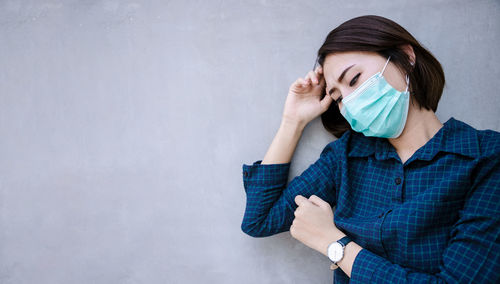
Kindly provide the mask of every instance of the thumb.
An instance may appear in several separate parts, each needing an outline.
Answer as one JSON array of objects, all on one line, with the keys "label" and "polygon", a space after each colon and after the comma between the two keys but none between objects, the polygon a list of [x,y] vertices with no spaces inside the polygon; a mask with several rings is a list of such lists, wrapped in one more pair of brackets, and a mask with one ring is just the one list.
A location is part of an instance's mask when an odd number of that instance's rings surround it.
[{"label": "thumb", "polygon": [[322,208],[329,208],[330,206],[330,205],[319,197],[315,195],[311,195],[309,198],[309,202],[310,201],[314,204]]},{"label": "thumb", "polygon": [[324,112],[328,109],[331,104],[333,100],[333,99],[330,95],[326,94],[326,81],[324,76],[321,76],[321,78],[319,84],[321,87],[323,92],[325,92],[325,96],[323,98],[320,102],[320,106],[323,113]]},{"label": "thumb", "polygon": [[295,203],[299,206],[300,206],[305,202],[307,201],[307,198],[301,195],[297,195],[294,199]]},{"label": "thumb", "polygon": [[320,101],[320,105],[322,112],[325,112],[330,106],[333,101],[333,98],[329,95],[326,94],[322,100]]}]

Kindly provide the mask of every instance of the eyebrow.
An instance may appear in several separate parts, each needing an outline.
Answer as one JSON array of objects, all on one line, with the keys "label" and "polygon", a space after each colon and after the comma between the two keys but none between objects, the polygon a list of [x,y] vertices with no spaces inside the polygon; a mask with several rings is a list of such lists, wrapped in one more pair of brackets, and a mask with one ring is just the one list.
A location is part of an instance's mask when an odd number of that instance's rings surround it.
[{"label": "eyebrow", "polygon": [[[354,66],[356,65],[354,64],[350,66],[345,69],[341,74],[338,79],[339,84],[343,79],[347,71]],[[328,91],[328,93],[330,96],[332,93],[336,88],[334,87],[332,88]]]}]

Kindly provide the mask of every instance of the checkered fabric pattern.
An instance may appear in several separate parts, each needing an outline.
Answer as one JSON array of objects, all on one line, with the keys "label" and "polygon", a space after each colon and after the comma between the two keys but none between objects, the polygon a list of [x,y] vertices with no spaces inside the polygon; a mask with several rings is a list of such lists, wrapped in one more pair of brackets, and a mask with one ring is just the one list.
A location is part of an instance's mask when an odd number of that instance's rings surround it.
[{"label": "checkered fabric pattern", "polygon": [[300,194],[308,198],[314,194],[328,202],[335,210],[335,225],[363,248],[354,261],[350,279],[341,269],[334,270],[334,283],[500,283],[500,133],[492,130],[477,130],[467,124],[452,117],[444,125],[427,143],[416,151],[406,162],[402,163],[394,147],[385,138],[369,137],[349,130],[340,138],[326,145],[318,159],[299,175],[287,182],[290,163],[272,164],[261,164],[262,160],[242,165],[243,183],[247,199],[241,228],[243,232],[253,237],[265,237],[288,231],[292,223],[297,206],[294,201],[295,196]]}]

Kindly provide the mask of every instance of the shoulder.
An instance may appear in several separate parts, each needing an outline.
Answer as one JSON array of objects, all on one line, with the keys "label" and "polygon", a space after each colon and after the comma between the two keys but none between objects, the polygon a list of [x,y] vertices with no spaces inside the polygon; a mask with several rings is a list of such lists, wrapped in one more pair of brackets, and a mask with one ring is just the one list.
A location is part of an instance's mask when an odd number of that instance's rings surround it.
[{"label": "shoulder", "polygon": [[324,148],[322,152],[322,154],[327,152],[331,152],[340,151],[346,148],[350,140],[351,136],[351,131],[347,130],[341,137],[335,140],[328,143]]},{"label": "shoulder", "polygon": [[327,144],[323,150],[322,154],[328,153],[334,156],[338,160],[344,160],[352,156],[356,157],[360,157],[367,156],[374,153],[375,149],[376,139],[373,137],[367,137],[360,133],[351,130],[347,130],[341,137]]},{"label": "shoulder", "polygon": [[494,156],[499,157],[500,155],[500,132],[489,129],[484,129],[486,130],[477,130],[477,133],[479,145],[482,157],[483,156]]},{"label": "shoulder", "polygon": [[487,158],[498,158],[500,151],[500,132],[489,129],[477,129],[465,122],[451,117],[448,122],[446,122],[449,134],[446,143],[450,145],[449,148],[453,148],[454,151],[466,153],[473,157],[481,159],[486,157]]}]

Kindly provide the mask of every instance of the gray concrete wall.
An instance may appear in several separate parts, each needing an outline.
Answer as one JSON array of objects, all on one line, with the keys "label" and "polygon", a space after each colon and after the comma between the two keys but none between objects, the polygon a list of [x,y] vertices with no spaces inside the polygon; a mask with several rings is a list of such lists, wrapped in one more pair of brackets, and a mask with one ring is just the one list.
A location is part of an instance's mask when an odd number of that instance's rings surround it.
[{"label": "gray concrete wall", "polygon": [[[239,229],[246,204],[240,165],[262,159],[277,129],[289,85],[312,68],[316,52],[329,31],[346,20],[365,14],[375,14],[391,18],[406,28],[434,54],[444,67],[447,83],[437,114],[443,123],[452,116],[480,129],[500,130],[499,60],[500,6],[498,1],[435,0],[417,1],[289,1],[12,1],[0,0],[0,283],[331,283],[333,276],[326,258],[291,237],[288,232],[261,239],[250,238]],[[316,118],[305,130],[292,163],[290,179],[317,159],[322,148],[333,139]]]}]

